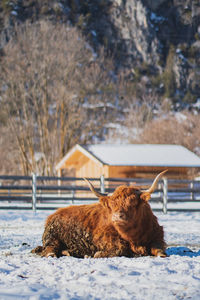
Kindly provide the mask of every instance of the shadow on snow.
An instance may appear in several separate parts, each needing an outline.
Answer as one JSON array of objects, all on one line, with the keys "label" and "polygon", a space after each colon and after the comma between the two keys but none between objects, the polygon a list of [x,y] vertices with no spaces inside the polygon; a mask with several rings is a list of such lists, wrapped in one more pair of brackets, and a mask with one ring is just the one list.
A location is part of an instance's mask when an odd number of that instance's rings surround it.
[{"label": "shadow on snow", "polygon": [[183,256],[192,257],[196,257],[200,256],[200,250],[196,251],[194,251],[186,247],[181,247],[181,246],[179,247],[171,247],[167,248],[166,252],[168,256],[174,255]]}]

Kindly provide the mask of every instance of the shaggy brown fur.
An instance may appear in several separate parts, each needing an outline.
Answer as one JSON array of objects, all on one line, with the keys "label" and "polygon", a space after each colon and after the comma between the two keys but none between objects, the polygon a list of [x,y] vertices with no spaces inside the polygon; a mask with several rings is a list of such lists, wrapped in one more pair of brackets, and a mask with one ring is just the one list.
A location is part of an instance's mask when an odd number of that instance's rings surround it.
[{"label": "shaggy brown fur", "polygon": [[136,255],[146,255],[165,256],[165,246],[163,228],[159,225],[156,217],[153,213],[147,201],[150,199],[150,194],[143,192],[136,188],[123,186],[119,186],[115,191],[112,196],[101,196],[98,203],[88,205],[72,206],[59,209],[47,218],[43,235],[43,246],[39,246],[32,250],[32,253],[36,253],[42,256],[53,256],[58,257],[63,255],[72,256],[83,258],[88,256],[93,257],[101,257],[124,256],[132,257]]},{"label": "shaggy brown fur", "polygon": [[165,247],[163,227],[159,225],[156,216],[154,215],[148,202],[150,198],[150,194],[141,192],[139,188],[135,188],[123,186],[119,186],[115,191],[113,195],[101,198],[99,202],[104,202],[104,206],[105,204],[111,212],[113,225],[117,231],[123,239],[129,242],[131,249],[135,254],[146,255],[166,256],[164,250],[165,252]]}]

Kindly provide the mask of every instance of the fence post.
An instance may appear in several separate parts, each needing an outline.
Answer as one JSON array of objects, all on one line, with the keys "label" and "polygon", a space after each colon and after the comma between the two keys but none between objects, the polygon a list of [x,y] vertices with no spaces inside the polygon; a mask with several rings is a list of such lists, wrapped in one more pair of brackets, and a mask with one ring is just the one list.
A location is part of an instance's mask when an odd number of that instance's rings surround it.
[{"label": "fence post", "polygon": [[32,209],[35,213],[36,212],[36,208],[37,192],[37,175],[34,173],[32,173]]},{"label": "fence post", "polygon": [[167,210],[168,194],[168,183],[167,178],[163,178],[163,213],[166,214],[167,214]]},{"label": "fence post", "polygon": [[101,175],[100,180],[100,189],[101,193],[105,193],[105,184],[104,175]]},{"label": "fence post", "polygon": [[73,190],[72,192],[72,196],[71,203],[74,204],[75,191]]},{"label": "fence post", "polygon": [[194,187],[194,183],[193,180],[190,184],[190,189],[192,190],[190,194],[190,200],[193,201],[194,201],[194,192],[193,191]]}]

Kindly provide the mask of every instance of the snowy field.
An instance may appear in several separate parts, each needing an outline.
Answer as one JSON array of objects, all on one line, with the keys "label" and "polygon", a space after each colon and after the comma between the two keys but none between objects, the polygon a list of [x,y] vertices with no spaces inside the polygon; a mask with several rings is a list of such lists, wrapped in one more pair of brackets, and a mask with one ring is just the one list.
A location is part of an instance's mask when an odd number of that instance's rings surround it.
[{"label": "snowy field", "polygon": [[165,232],[165,237],[168,244],[167,252],[170,257],[164,258],[143,257],[135,258],[128,258],[122,257],[118,258],[84,259],[79,259],[71,257],[53,258],[40,258],[30,253],[31,249],[36,246],[41,244],[41,239],[45,218],[52,212],[12,211],[1,211],[0,212],[0,299],[26,300],[71,299],[75,300],[86,299],[139,299],[143,300],[150,299],[154,300],[161,299],[185,299],[200,300],[200,212],[192,213],[169,213],[165,215],[162,213],[155,213],[158,217],[160,224],[164,226]]}]

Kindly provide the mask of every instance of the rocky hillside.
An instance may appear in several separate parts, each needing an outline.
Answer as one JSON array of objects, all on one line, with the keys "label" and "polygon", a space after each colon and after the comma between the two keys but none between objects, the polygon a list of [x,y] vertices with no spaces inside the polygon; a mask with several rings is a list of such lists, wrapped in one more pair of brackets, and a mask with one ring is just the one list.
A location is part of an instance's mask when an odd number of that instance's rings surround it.
[{"label": "rocky hillside", "polygon": [[47,18],[55,22],[70,22],[79,28],[87,37],[94,49],[98,49],[100,45],[104,46],[106,52],[114,56],[116,68],[126,67],[131,72],[136,81],[139,81],[143,75],[149,76],[150,83],[160,92],[176,101],[181,99],[185,102],[195,102],[199,95],[199,86],[200,34],[200,2],[194,0],[182,1],[175,0],[171,1],[160,0],[156,1],[146,0],[140,1],[136,0],[92,1],[48,1],[18,0],[12,1],[6,0],[2,0],[0,16],[1,32],[0,44],[2,49],[12,34],[15,23],[20,23],[30,19],[33,22],[42,18]]},{"label": "rocky hillside", "polygon": [[13,34],[15,25],[27,21],[35,22],[40,19],[47,19],[53,22],[69,23],[79,28],[96,51],[103,45],[106,54],[114,56],[115,70],[125,69],[136,85],[145,77],[147,84],[147,94],[149,89],[154,89],[155,93],[164,98],[170,98],[174,104],[185,108],[196,102],[200,95],[200,90],[199,86],[200,78],[200,4],[199,0],[188,0],[184,1],[176,0],[90,0],[63,0],[59,1],[53,0],[46,1],[32,0],[1,0],[0,9],[0,48],[2,52],[6,43]]},{"label": "rocky hillside", "polygon": [[200,155],[200,117],[200,0],[74,0],[0,0],[0,153],[1,174],[30,174],[34,172],[45,175],[55,174],[55,163],[76,143],[117,142],[144,143],[180,144]]}]

